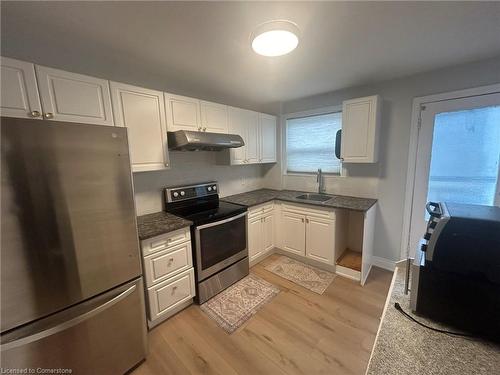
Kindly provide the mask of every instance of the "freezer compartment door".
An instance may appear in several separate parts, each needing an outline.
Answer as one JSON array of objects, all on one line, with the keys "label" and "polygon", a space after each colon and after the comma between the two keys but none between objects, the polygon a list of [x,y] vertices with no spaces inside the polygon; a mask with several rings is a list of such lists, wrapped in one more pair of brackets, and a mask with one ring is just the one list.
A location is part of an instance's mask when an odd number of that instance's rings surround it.
[{"label": "freezer compartment door", "polygon": [[126,128],[21,119],[1,118],[1,129],[1,332],[6,331],[57,312],[136,278],[141,275],[139,247],[137,235]]},{"label": "freezer compartment door", "polygon": [[141,278],[54,315],[10,332],[1,336],[1,356],[3,369],[52,368],[71,369],[73,374],[122,374],[146,357],[147,346],[143,283]]}]

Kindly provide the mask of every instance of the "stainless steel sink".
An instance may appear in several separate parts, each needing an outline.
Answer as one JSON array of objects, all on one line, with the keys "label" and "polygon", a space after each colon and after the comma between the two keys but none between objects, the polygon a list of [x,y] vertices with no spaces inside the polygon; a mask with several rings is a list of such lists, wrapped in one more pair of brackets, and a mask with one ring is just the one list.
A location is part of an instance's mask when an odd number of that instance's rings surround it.
[{"label": "stainless steel sink", "polygon": [[322,194],[306,193],[308,194],[303,194],[296,197],[296,199],[308,200],[313,201],[320,202],[324,202],[331,199],[333,197],[331,196]]}]

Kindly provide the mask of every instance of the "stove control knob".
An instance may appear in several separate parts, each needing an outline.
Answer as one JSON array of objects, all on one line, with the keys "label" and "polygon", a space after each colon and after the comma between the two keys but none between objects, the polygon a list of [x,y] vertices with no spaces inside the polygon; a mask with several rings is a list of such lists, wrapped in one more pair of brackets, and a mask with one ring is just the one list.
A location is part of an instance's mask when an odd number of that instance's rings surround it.
[{"label": "stove control knob", "polygon": [[183,191],[181,191],[180,194],[181,196],[185,196],[185,192]]},{"label": "stove control knob", "polygon": [[215,191],[217,190],[217,186],[215,184],[212,189]]},{"label": "stove control knob", "polygon": [[209,192],[212,191],[212,187],[209,186],[207,189]]},{"label": "stove control knob", "polygon": [[179,193],[177,192],[173,192],[173,196],[174,198],[179,196]]}]

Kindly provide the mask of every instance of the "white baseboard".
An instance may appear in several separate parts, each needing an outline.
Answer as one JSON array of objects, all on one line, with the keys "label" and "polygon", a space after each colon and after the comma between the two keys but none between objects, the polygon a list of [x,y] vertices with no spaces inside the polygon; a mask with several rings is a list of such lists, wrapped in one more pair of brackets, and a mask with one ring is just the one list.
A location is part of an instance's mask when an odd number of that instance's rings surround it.
[{"label": "white baseboard", "polygon": [[391,260],[384,258],[376,256],[372,256],[372,265],[375,266],[391,271],[394,271],[395,267],[395,262]]}]

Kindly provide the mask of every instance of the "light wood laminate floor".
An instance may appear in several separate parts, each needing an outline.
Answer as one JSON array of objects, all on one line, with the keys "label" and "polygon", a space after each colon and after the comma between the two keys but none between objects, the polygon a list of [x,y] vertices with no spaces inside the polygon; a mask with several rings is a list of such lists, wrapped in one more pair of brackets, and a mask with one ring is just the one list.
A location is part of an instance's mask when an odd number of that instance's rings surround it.
[{"label": "light wood laminate floor", "polygon": [[195,305],[190,306],[154,329],[149,334],[149,354],[146,360],[133,371],[132,375],[200,374],[364,374],[366,369],[393,273],[373,267],[364,288],[352,280],[337,276],[323,295],[319,295],[265,270],[264,266],[276,256],[273,255],[251,269],[251,273],[257,275],[279,287],[282,291],[233,334],[229,335],[220,328]]}]

